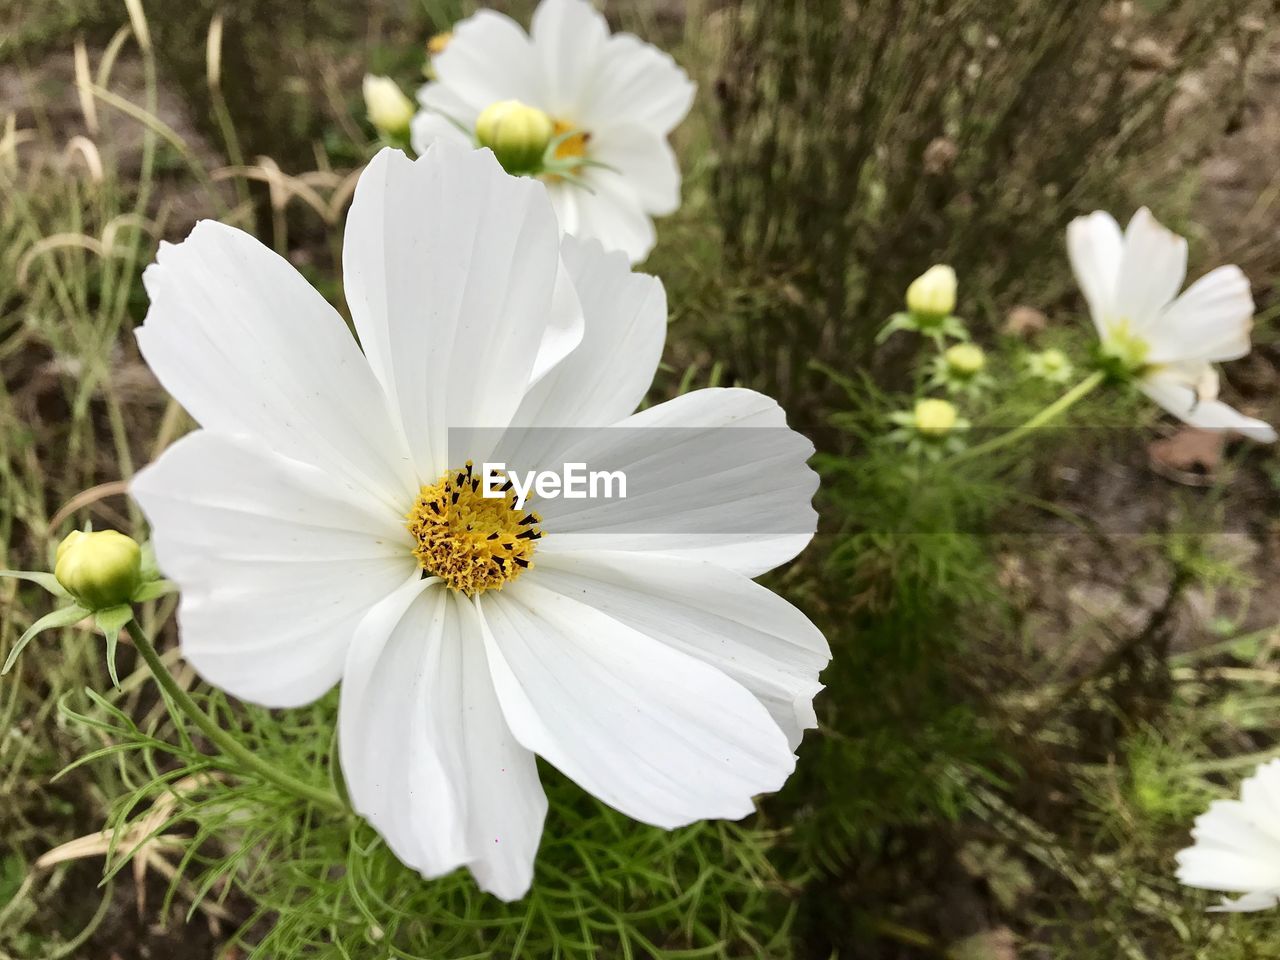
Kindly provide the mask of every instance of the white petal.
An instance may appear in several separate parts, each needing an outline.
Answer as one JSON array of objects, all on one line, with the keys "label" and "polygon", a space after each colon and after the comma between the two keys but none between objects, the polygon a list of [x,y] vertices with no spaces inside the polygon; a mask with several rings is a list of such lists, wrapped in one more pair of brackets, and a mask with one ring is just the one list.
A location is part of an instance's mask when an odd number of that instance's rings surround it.
[{"label": "white petal", "polygon": [[830,659],[830,650],[823,635],[799,610],[769,590],[740,575],[708,563],[627,553],[588,552],[538,558],[537,585],[587,604],[654,639],[716,667],[751,691],[785,732],[792,750],[799,744],[805,730],[817,726],[812,700],[822,688],[817,676]]},{"label": "white petal", "polygon": [[1125,232],[1124,250],[1115,297],[1115,319],[1129,319],[1137,330],[1154,331],[1160,313],[1177,295],[1185,279],[1187,255],[1187,241],[1162,225],[1143,207],[1132,218]]},{"label": "white petal", "polygon": [[[579,225],[578,196],[587,194],[580,186],[563,181],[558,181],[545,184],[550,201],[556,213],[560,228],[563,233],[575,236],[580,236]],[[584,235],[584,239],[594,239]]]},{"label": "white petal", "polygon": [[682,121],[692,106],[696,86],[670,55],[626,33],[612,36],[601,56],[600,65],[579,119],[586,129],[603,132],[618,122],[638,124],[664,136]]},{"label": "white petal", "polygon": [[624,178],[646,213],[656,216],[663,216],[674,212],[680,205],[680,171],[677,159],[667,140],[661,135],[637,124],[620,124],[592,139],[592,157],[617,171]]},{"label": "white petal", "polygon": [[1148,377],[1139,384],[1143,392],[1162,407],[1191,426],[1208,430],[1229,430],[1259,442],[1270,443],[1277,439],[1276,431],[1263,421],[1243,415],[1220,400],[1199,397],[1195,389],[1182,378],[1159,372]]},{"label": "white petal", "polygon": [[653,223],[631,184],[617,172],[595,168],[584,171],[581,184],[564,184],[565,191],[572,191],[576,223],[574,230],[562,225],[564,231],[580,237],[598,239],[607,250],[619,250],[625,253],[633,264],[645,259],[655,244],[656,235]]},{"label": "white petal", "polygon": [[535,181],[507,176],[489,151],[459,149],[438,141],[416,162],[389,148],[378,154],[361,177],[347,222],[343,259],[347,297],[360,338],[373,369],[398,410],[420,479],[432,479],[458,463],[448,449],[450,428],[506,427],[530,384],[560,360],[582,339],[582,316],[571,286],[562,274],[557,222],[543,187]]},{"label": "white petal", "polygon": [[1163,363],[1192,358],[1212,362],[1236,359],[1248,355],[1254,305],[1249,282],[1237,266],[1224,266],[1211,271],[1183,292],[1152,327],[1150,332],[1151,352],[1148,359],[1153,363]]},{"label": "white petal", "polygon": [[595,82],[609,33],[606,19],[586,0],[543,0],[534,12],[531,24],[531,40],[540,69],[542,98],[537,106],[557,118],[570,121],[577,120]]},{"label": "white petal", "polygon": [[243,699],[269,706],[294,706],[316,699],[337,681],[354,628],[367,611],[402,584],[416,568],[403,520],[392,510],[369,498],[353,497],[322,470],[282,457],[254,441],[199,431],[175,443],[155,463],[137,474],[130,489],[150,521],[159,567],[183,589],[179,617],[183,654],[208,682]]},{"label": "white petal", "polygon": [[624,472],[627,483],[627,498],[556,499],[537,502],[545,535],[538,546],[540,551],[607,550],[645,551],[706,560],[753,577],[793,558],[811,540],[818,518],[810,502],[819,482],[806,463],[814,448],[805,437],[787,428],[783,411],[772,399],[742,388],[697,390],[641,412],[611,428],[591,431],[560,455],[567,462],[584,462],[590,470]]},{"label": "white petal", "polygon": [[1218,906],[1209,908],[1210,912],[1254,912],[1274,907],[1280,900],[1280,887],[1272,890],[1252,892],[1241,896],[1233,900],[1224,899]]},{"label": "white petal", "polygon": [[[417,112],[411,123],[410,137],[414,151],[420,155],[424,153],[439,139],[460,147],[475,147],[474,141],[453,121],[468,122],[467,118],[458,116],[452,113],[443,113],[430,108]],[[473,126],[475,118],[471,118],[468,125]]]},{"label": "white petal", "polygon": [[1258,767],[1254,775],[1241,783],[1241,801],[1251,812],[1255,823],[1271,837],[1280,841],[1280,760],[1272,760]]},{"label": "white petal", "polygon": [[162,383],[202,426],[218,432],[252,435],[276,452],[327,470],[347,489],[371,494],[390,504],[402,502],[405,492],[416,488],[384,395],[352,336],[337,312],[283,259],[243,231],[212,221],[201,221],[179,245],[161,244],[156,261],[143,275],[152,302],[145,323],[136,333],[141,352]]},{"label": "white petal", "polygon": [[346,665],[340,709],[340,747],[344,775],[355,810],[369,820],[400,859],[430,878],[466,864],[484,889],[508,901],[523,896],[529,886],[546,808],[533,754],[521,747],[509,732],[496,699],[474,610],[436,581],[415,580],[371,612],[359,628]]},{"label": "white petal", "polygon": [[634,819],[670,829],[701,819],[743,817],[753,812],[752,796],[780,788],[794,767],[794,758],[780,729],[750,692],[718,670],[646,636],[590,607],[521,579],[497,594],[485,594],[478,605],[487,626],[485,642],[499,700],[511,730],[523,745],[546,759],[589,792]]},{"label": "white petal", "polygon": [[541,74],[532,44],[522,28],[507,16],[485,9],[457,24],[444,51],[431,60],[439,84],[478,112],[494,102],[509,99],[518,99],[532,106],[540,106],[543,99]]},{"label": "white petal", "polygon": [[536,429],[513,431],[502,450],[503,458],[513,466],[541,463],[547,454],[559,448],[558,438],[567,434],[556,427],[587,428],[611,425],[632,413],[648,391],[661,358],[667,323],[666,297],[661,282],[653,277],[631,272],[626,256],[619,252],[606,253],[597,241],[583,241],[566,235],[562,244],[562,259],[579,298],[586,324],[582,343],[544,379],[528,392],[512,423]]},{"label": "white petal", "polygon": [[1123,240],[1119,226],[1109,213],[1098,211],[1084,217],[1077,218],[1069,224],[1067,232],[1068,253],[1076,279],[1089,306],[1092,319],[1100,333],[1105,333],[1105,321],[1112,316],[1123,251]]}]

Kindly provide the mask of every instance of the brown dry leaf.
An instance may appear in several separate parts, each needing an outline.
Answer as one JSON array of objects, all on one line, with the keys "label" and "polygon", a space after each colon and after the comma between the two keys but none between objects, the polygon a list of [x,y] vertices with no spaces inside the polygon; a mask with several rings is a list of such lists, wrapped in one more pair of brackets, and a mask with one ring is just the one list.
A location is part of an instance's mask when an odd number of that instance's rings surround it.
[{"label": "brown dry leaf", "polygon": [[1006,334],[1029,338],[1033,335],[1045,329],[1049,320],[1042,311],[1029,306],[1020,305],[1011,309],[1007,315],[1003,329]]},{"label": "brown dry leaf", "polygon": [[[143,916],[145,909],[145,882],[148,871],[152,869],[171,881],[178,871],[164,854],[181,850],[185,841],[182,837],[155,833],[172,814],[178,796],[200,785],[203,779],[213,775],[204,774],[185,778],[173,784],[171,791],[158,798],[146,814],[128,826],[117,842],[113,831],[105,830],[75,839],[48,851],[35,861],[36,869],[45,869],[64,862],[109,855],[114,845],[118,856],[131,856],[138,915]],[[230,914],[216,902],[202,900],[198,907],[212,919],[230,920]],[[183,883],[184,892],[193,893],[189,884]]]},{"label": "brown dry leaf", "polygon": [[1167,478],[1186,485],[1201,486],[1213,482],[1221,463],[1225,440],[1221,431],[1204,430],[1188,426],[1181,428],[1170,437],[1152,442],[1148,445],[1148,455],[1153,470]]}]

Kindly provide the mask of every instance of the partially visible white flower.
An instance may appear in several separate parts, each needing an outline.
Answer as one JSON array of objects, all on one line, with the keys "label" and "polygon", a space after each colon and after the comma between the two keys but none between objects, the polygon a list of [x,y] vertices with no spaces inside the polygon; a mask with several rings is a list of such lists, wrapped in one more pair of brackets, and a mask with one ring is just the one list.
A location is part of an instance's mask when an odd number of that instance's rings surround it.
[{"label": "partially visible white flower", "polygon": [[394,139],[406,137],[415,112],[414,104],[401,90],[394,80],[384,76],[365,75],[362,88],[369,120],[378,132]]},{"label": "partially visible white flower", "polygon": [[1206,812],[1197,818],[1192,833],[1194,844],[1176,854],[1178,880],[1187,886],[1242,895],[1233,900],[1226,898],[1213,910],[1235,912],[1255,911],[1274,907],[1280,899],[1280,758],[1264,764],[1242,783],[1240,800],[1215,800]]},{"label": "partially visible white flower", "polygon": [[543,0],[534,14],[528,35],[510,17],[485,9],[456,25],[446,46],[430,60],[435,78],[417,93],[423,109],[413,120],[412,144],[420,154],[438,138],[473,145],[472,135],[481,112],[495,103],[512,99],[547,113],[562,140],[556,150],[557,160],[583,160],[570,176],[543,175],[563,232],[600,240],[607,249],[623,250],[634,263],[646,257],[656,240],[651,217],[672,214],[680,204],[680,171],[667,137],[689,111],[696,87],[669,55],[629,34],[611,35],[605,18],[586,0]]},{"label": "partially visible white flower", "polygon": [[1067,232],[1069,256],[1099,335],[1104,359],[1115,373],[1134,378],[1141,389],[1159,405],[1192,426],[1204,429],[1232,430],[1258,441],[1273,442],[1277,434],[1269,424],[1243,415],[1218,399],[1219,381],[1212,363],[1240,358],[1248,354],[1254,305],[1248,281],[1236,265],[1213,270],[1178,295],[1186,276],[1187,242],[1158,223],[1145,207],[1135,214],[1123,235],[1114,218],[1102,211],[1072,221]]},{"label": "partially visible white flower", "polygon": [[[658,279],[630,272],[625,255],[561,234],[545,190],[529,180],[506,175],[490,153],[437,144],[416,161],[383,149],[361,175],[348,216],[343,251],[344,290],[359,343],[334,308],[289,264],[243,231],[205,220],[180,245],[163,244],[143,278],[152,303],[136,339],[149,366],[201,426],[137,475],[131,488],[151,523],[158,563],[183,589],[178,618],[183,655],[206,681],[249,701],[280,708],[311,702],[341,681],[338,748],[350,800],[400,859],[430,878],[466,865],[484,890],[514,900],[528,890],[547,807],[535,754],[626,816],[661,827],[749,815],[754,795],[779,788],[791,773],[829,651],[822,634],[800,611],[751,579],[793,558],[814,535],[816,474],[805,463],[814,450],[771,399],[745,389],[697,390],[634,414],[659,365],[666,328],[666,296]],[[547,499],[535,512],[481,492],[478,471],[497,445],[513,471],[579,460],[619,467],[634,486],[626,499]]]}]

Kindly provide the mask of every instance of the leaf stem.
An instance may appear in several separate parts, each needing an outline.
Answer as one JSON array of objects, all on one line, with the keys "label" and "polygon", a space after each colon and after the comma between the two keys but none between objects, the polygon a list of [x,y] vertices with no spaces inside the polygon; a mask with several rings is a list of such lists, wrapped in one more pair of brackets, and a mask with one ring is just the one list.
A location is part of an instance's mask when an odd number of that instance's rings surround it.
[{"label": "leaf stem", "polygon": [[128,632],[157,682],[168,696],[196,725],[221,752],[264,780],[307,802],[339,812],[347,813],[346,805],[334,792],[306,783],[275,768],[255,754],[219,726],[172,677],[150,640],[135,619],[127,624]]},{"label": "leaf stem", "polygon": [[1015,442],[1031,432],[1045,425],[1064,413],[1077,402],[1098,387],[1104,380],[1106,375],[1104,371],[1096,371],[1019,426],[986,441],[961,451],[947,461],[948,464],[954,464],[993,452]]}]

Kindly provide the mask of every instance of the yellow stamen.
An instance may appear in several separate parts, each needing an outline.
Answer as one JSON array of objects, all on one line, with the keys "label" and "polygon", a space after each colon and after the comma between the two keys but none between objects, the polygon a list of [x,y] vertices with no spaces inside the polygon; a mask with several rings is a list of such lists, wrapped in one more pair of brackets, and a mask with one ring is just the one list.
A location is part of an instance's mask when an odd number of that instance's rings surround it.
[{"label": "yellow stamen", "polygon": [[[474,474],[470,460],[463,470],[447,472],[432,485],[423,486],[412,509],[406,516],[408,528],[416,542],[413,552],[423,570],[444,580],[449,587],[470,597],[490,589],[499,589],[531,567],[536,542],[541,536],[538,514],[515,509],[516,494],[509,481],[501,497],[484,497],[484,479]],[[494,479],[493,489],[500,489],[504,484]]]},{"label": "yellow stamen", "polygon": [[[585,157],[590,136],[586,131],[580,130],[567,137],[556,147],[555,158],[559,160],[581,158]],[[554,137],[559,137],[576,129],[574,125],[561,120],[554,120]]]}]

